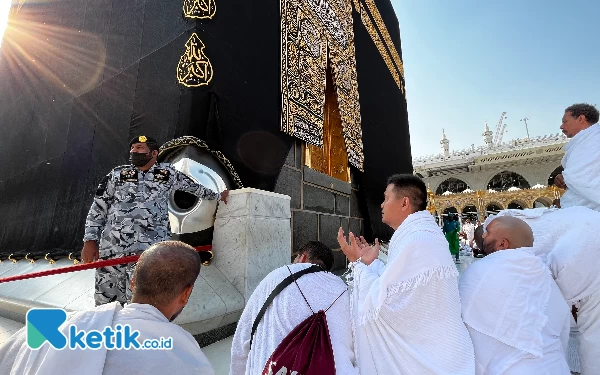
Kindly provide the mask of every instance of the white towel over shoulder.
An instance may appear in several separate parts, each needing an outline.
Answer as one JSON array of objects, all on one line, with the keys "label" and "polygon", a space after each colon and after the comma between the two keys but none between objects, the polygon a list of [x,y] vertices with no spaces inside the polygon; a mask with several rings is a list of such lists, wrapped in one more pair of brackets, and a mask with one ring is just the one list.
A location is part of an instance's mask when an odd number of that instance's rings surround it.
[{"label": "white towel over shoulder", "polygon": [[390,243],[388,264],[384,266],[378,259],[369,266],[357,263],[353,272],[353,309],[358,362],[361,374],[385,375],[390,374],[406,375],[419,374],[474,374],[474,359],[473,348],[468,332],[461,319],[457,277],[458,273],[449,251],[449,244],[429,212],[421,211],[409,216],[395,232]]},{"label": "white towel over shoulder", "polygon": [[581,131],[574,137],[570,141],[564,148],[566,152],[561,163],[564,167],[563,176],[566,184],[568,188],[561,199],[561,206],[565,208],[576,206],[585,206],[600,212],[600,124],[595,124],[586,129]]}]

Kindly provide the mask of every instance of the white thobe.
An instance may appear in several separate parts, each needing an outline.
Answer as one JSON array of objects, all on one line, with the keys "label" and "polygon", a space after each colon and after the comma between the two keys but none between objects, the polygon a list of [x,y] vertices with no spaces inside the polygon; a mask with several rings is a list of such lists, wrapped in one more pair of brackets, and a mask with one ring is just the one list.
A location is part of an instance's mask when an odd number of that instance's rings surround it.
[{"label": "white thobe", "polygon": [[[264,303],[270,294],[281,281],[290,275],[290,271],[294,273],[311,266],[311,264],[301,263],[278,268],[265,277],[257,287],[249,299],[240,319],[232,342],[230,375],[256,375],[262,372],[270,356],[287,335],[299,324],[313,314],[294,283],[285,288],[274,300],[266,311],[257,328],[250,349],[250,340],[253,323]],[[350,303],[349,291],[346,291],[331,307],[326,313],[327,321],[337,374],[350,375],[359,373],[355,363],[351,330]],[[348,287],[338,276],[328,272],[318,272],[304,275],[296,281],[314,312],[327,309]]]},{"label": "white thobe", "polygon": [[427,211],[420,211],[409,216],[395,232],[390,243],[387,266],[377,259],[369,267],[359,262],[353,266],[353,310],[358,362],[361,374],[375,375],[402,374],[410,375],[415,374],[474,374],[474,359],[473,348],[468,332],[461,319],[457,278],[458,274],[448,248],[448,243],[432,216]]},{"label": "white thobe", "polygon": [[563,175],[567,190],[561,198],[561,207],[566,208],[576,206],[584,206],[600,212],[600,124],[595,124],[575,135],[564,148],[566,152],[561,163],[564,168]]}]

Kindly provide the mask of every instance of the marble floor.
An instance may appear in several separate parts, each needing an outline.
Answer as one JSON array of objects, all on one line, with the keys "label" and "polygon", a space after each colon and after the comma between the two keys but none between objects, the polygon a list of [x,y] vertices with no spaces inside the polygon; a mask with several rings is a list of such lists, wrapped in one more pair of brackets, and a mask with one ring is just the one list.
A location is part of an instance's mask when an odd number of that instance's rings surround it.
[{"label": "marble floor", "polygon": [[474,258],[471,256],[461,256],[460,259],[460,263],[457,263],[456,265],[459,272],[459,275],[462,275],[468,266],[475,261],[479,260],[479,258]]},{"label": "marble floor", "polygon": [[202,348],[203,353],[207,356],[215,371],[215,375],[225,375],[229,374],[229,370],[231,361],[230,355],[232,342],[233,337],[229,337],[225,339],[217,342],[206,347]]}]

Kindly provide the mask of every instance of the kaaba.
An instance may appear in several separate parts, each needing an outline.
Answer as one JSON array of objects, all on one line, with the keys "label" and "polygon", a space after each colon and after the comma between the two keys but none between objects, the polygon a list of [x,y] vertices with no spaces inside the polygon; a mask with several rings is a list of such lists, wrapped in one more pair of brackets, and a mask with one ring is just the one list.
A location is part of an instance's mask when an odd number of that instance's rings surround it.
[{"label": "kaaba", "polygon": [[236,185],[291,195],[293,250],[309,240],[319,240],[336,249],[339,226],[370,239],[389,239],[392,231],[381,223],[381,205],[388,175],[412,172],[412,166],[399,25],[390,0],[280,0],[246,1],[204,0],[52,0],[41,2],[14,0],[9,15],[9,23],[0,48],[0,181],[0,254],[71,252],[81,250],[85,219],[98,183],[113,167],[127,163],[129,139],[142,133],[165,143],[192,136],[220,155],[236,176]]}]

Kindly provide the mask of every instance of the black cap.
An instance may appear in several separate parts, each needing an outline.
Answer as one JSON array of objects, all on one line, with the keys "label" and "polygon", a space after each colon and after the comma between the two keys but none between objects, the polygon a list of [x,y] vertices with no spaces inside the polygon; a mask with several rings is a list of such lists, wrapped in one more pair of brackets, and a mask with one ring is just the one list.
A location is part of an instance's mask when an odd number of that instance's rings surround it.
[{"label": "black cap", "polygon": [[145,143],[149,145],[158,145],[158,143],[154,138],[142,135],[141,135],[133,138],[129,143],[129,147],[130,147],[135,143]]}]

